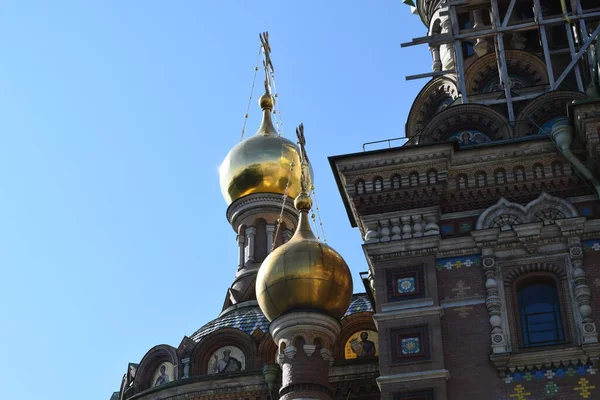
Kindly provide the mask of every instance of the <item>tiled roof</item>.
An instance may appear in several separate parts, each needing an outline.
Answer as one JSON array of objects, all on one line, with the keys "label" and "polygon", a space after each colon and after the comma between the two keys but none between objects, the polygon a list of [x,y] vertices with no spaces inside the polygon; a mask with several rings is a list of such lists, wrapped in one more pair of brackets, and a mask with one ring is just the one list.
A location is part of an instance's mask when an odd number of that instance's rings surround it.
[{"label": "tiled roof", "polygon": [[348,309],[344,316],[345,317],[356,313],[363,312],[374,312],[370,301],[368,297],[364,292],[360,294],[354,294],[352,300]]},{"label": "tiled roof", "polygon": [[268,330],[269,322],[257,306],[245,307],[231,312],[206,324],[192,335],[191,339],[198,342],[205,336],[217,330],[225,328],[236,328],[250,335],[258,329],[266,333]]},{"label": "tiled roof", "polygon": [[[249,335],[253,334],[257,329],[265,333],[269,332],[269,322],[257,306],[245,307],[231,312],[206,324],[192,335],[191,339],[198,343],[204,337],[211,333],[220,329],[229,328],[239,329]],[[367,294],[354,294],[348,310],[344,316],[345,317],[349,315],[361,312],[374,312]]]}]

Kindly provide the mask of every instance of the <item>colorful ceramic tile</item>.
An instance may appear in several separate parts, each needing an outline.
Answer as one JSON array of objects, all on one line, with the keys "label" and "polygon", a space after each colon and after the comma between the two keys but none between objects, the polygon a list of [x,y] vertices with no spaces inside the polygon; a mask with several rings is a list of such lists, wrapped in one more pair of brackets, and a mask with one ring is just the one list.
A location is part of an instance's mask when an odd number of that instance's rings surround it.
[{"label": "colorful ceramic tile", "polygon": [[527,396],[530,396],[531,394],[530,392],[526,392],[525,388],[521,385],[519,384],[515,386],[514,393],[513,393],[508,396],[512,399],[514,399],[513,398],[517,400],[527,400]]},{"label": "colorful ceramic tile", "polygon": [[584,252],[585,251],[600,251],[600,239],[591,239],[593,240],[589,240],[583,241]]},{"label": "colorful ceramic tile", "polygon": [[596,389],[594,385],[590,385],[589,381],[585,378],[581,378],[578,382],[579,386],[574,387],[574,390],[579,393],[579,394],[582,398],[586,399],[590,398],[592,389]]},{"label": "colorful ceramic tile", "polygon": [[418,337],[413,337],[409,338],[405,338],[401,339],[401,346],[402,350],[401,350],[403,355],[409,355],[416,354],[420,353],[421,349],[420,348],[420,338]]},{"label": "colorful ceramic tile", "polygon": [[359,295],[354,295],[350,305],[347,311],[344,316],[345,317],[356,313],[363,312],[374,312],[373,308],[371,304],[370,300],[366,294],[361,294]]},{"label": "colorful ceramic tile", "polygon": [[415,277],[405,277],[403,278],[397,279],[397,292],[400,294],[404,294],[415,293],[416,291],[416,281]]},{"label": "colorful ceramic tile", "polygon": [[553,382],[549,382],[545,387],[545,391],[547,395],[551,396],[555,396],[558,393],[559,389],[558,385],[557,384]]},{"label": "colorful ceramic tile", "polygon": [[464,268],[475,267],[479,267],[481,264],[481,259],[479,255],[473,255],[469,256],[465,256],[448,258],[438,259],[436,261],[436,268],[439,270],[448,270]]}]

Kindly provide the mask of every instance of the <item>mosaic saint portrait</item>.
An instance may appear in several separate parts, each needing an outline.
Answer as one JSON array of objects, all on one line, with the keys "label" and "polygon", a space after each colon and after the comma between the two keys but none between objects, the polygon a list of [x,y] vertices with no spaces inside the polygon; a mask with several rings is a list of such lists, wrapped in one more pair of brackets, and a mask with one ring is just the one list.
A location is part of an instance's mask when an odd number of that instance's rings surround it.
[{"label": "mosaic saint portrait", "polygon": [[163,362],[156,370],[153,377],[152,382],[152,386],[159,386],[170,382],[174,380],[174,368],[172,363],[168,362]]},{"label": "mosaic saint portrait", "polygon": [[210,374],[227,373],[245,370],[245,357],[243,352],[239,348],[232,346],[227,346],[219,349],[212,355],[208,363],[208,373]]},{"label": "mosaic saint portrait", "polygon": [[488,142],[490,141],[490,138],[482,132],[473,130],[467,130],[459,132],[452,135],[449,139],[456,138],[460,146],[471,145]]},{"label": "mosaic saint portrait", "polygon": [[378,336],[377,332],[369,330],[361,330],[353,334],[347,341],[345,347],[345,359],[370,358],[378,355]]}]

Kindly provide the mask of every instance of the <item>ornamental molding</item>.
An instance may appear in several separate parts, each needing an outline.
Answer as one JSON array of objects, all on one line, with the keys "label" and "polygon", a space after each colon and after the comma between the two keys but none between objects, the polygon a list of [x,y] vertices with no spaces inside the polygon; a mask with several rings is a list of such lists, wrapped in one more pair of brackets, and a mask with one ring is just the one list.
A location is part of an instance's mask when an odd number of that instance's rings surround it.
[{"label": "ornamental molding", "polygon": [[429,370],[414,372],[390,375],[383,375],[377,378],[376,380],[381,390],[383,391],[382,386],[393,384],[419,381],[424,380],[439,379],[443,379],[447,380],[450,379],[450,374],[448,370],[444,369],[439,369],[435,370]]},{"label": "ornamental molding", "polygon": [[600,344],[594,344],[555,349],[548,349],[540,351],[519,353],[512,353],[494,354],[490,355],[490,361],[503,378],[507,371],[515,372],[516,371],[539,369],[546,367],[552,367],[556,368],[562,365],[587,364],[597,365],[600,355]]},{"label": "ornamental molding", "polygon": [[[512,229],[514,226],[528,223],[541,222],[545,225],[549,225],[560,219],[579,217],[577,210],[571,203],[564,199],[552,196],[543,191],[538,198],[532,201],[525,206],[515,203],[509,201],[504,198],[500,198],[496,204],[488,208],[481,214],[476,223],[476,229],[500,228],[501,231]],[[532,233],[521,230],[522,235],[526,236]]]},{"label": "ornamental molding", "polygon": [[[227,210],[227,218],[236,232],[240,221],[244,219],[248,216],[253,216],[266,213],[278,216],[281,211],[283,199],[283,195],[278,194],[258,193],[242,197],[230,205]],[[293,203],[293,199],[287,198],[285,202],[284,214],[286,225],[295,226],[297,222],[297,216]]]}]

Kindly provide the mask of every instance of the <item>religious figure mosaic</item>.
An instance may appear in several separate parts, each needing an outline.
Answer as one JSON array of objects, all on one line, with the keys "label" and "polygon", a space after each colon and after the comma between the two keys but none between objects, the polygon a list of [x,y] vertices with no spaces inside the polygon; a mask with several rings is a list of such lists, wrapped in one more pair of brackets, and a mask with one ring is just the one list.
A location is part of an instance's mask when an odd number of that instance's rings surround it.
[{"label": "religious figure mosaic", "polygon": [[345,359],[367,358],[378,356],[378,336],[377,332],[369,330],[363,330],[355,333],[347,340],[345,347]]},{"label": "religious figure mosaic", "polygon": [[163,362],[156,370],[153,377],[152,382],[153,387],[168,383],[174,380],[174,367],[172,363],[168,362]]},{"label": "religious figure mosaic", "polygon": [[245,355],[239,348],[232,346],[227,346],[219,349],[212,355],[208,363],[208,373],[211,374],[227,373],[241,371],[245,369]]}]

